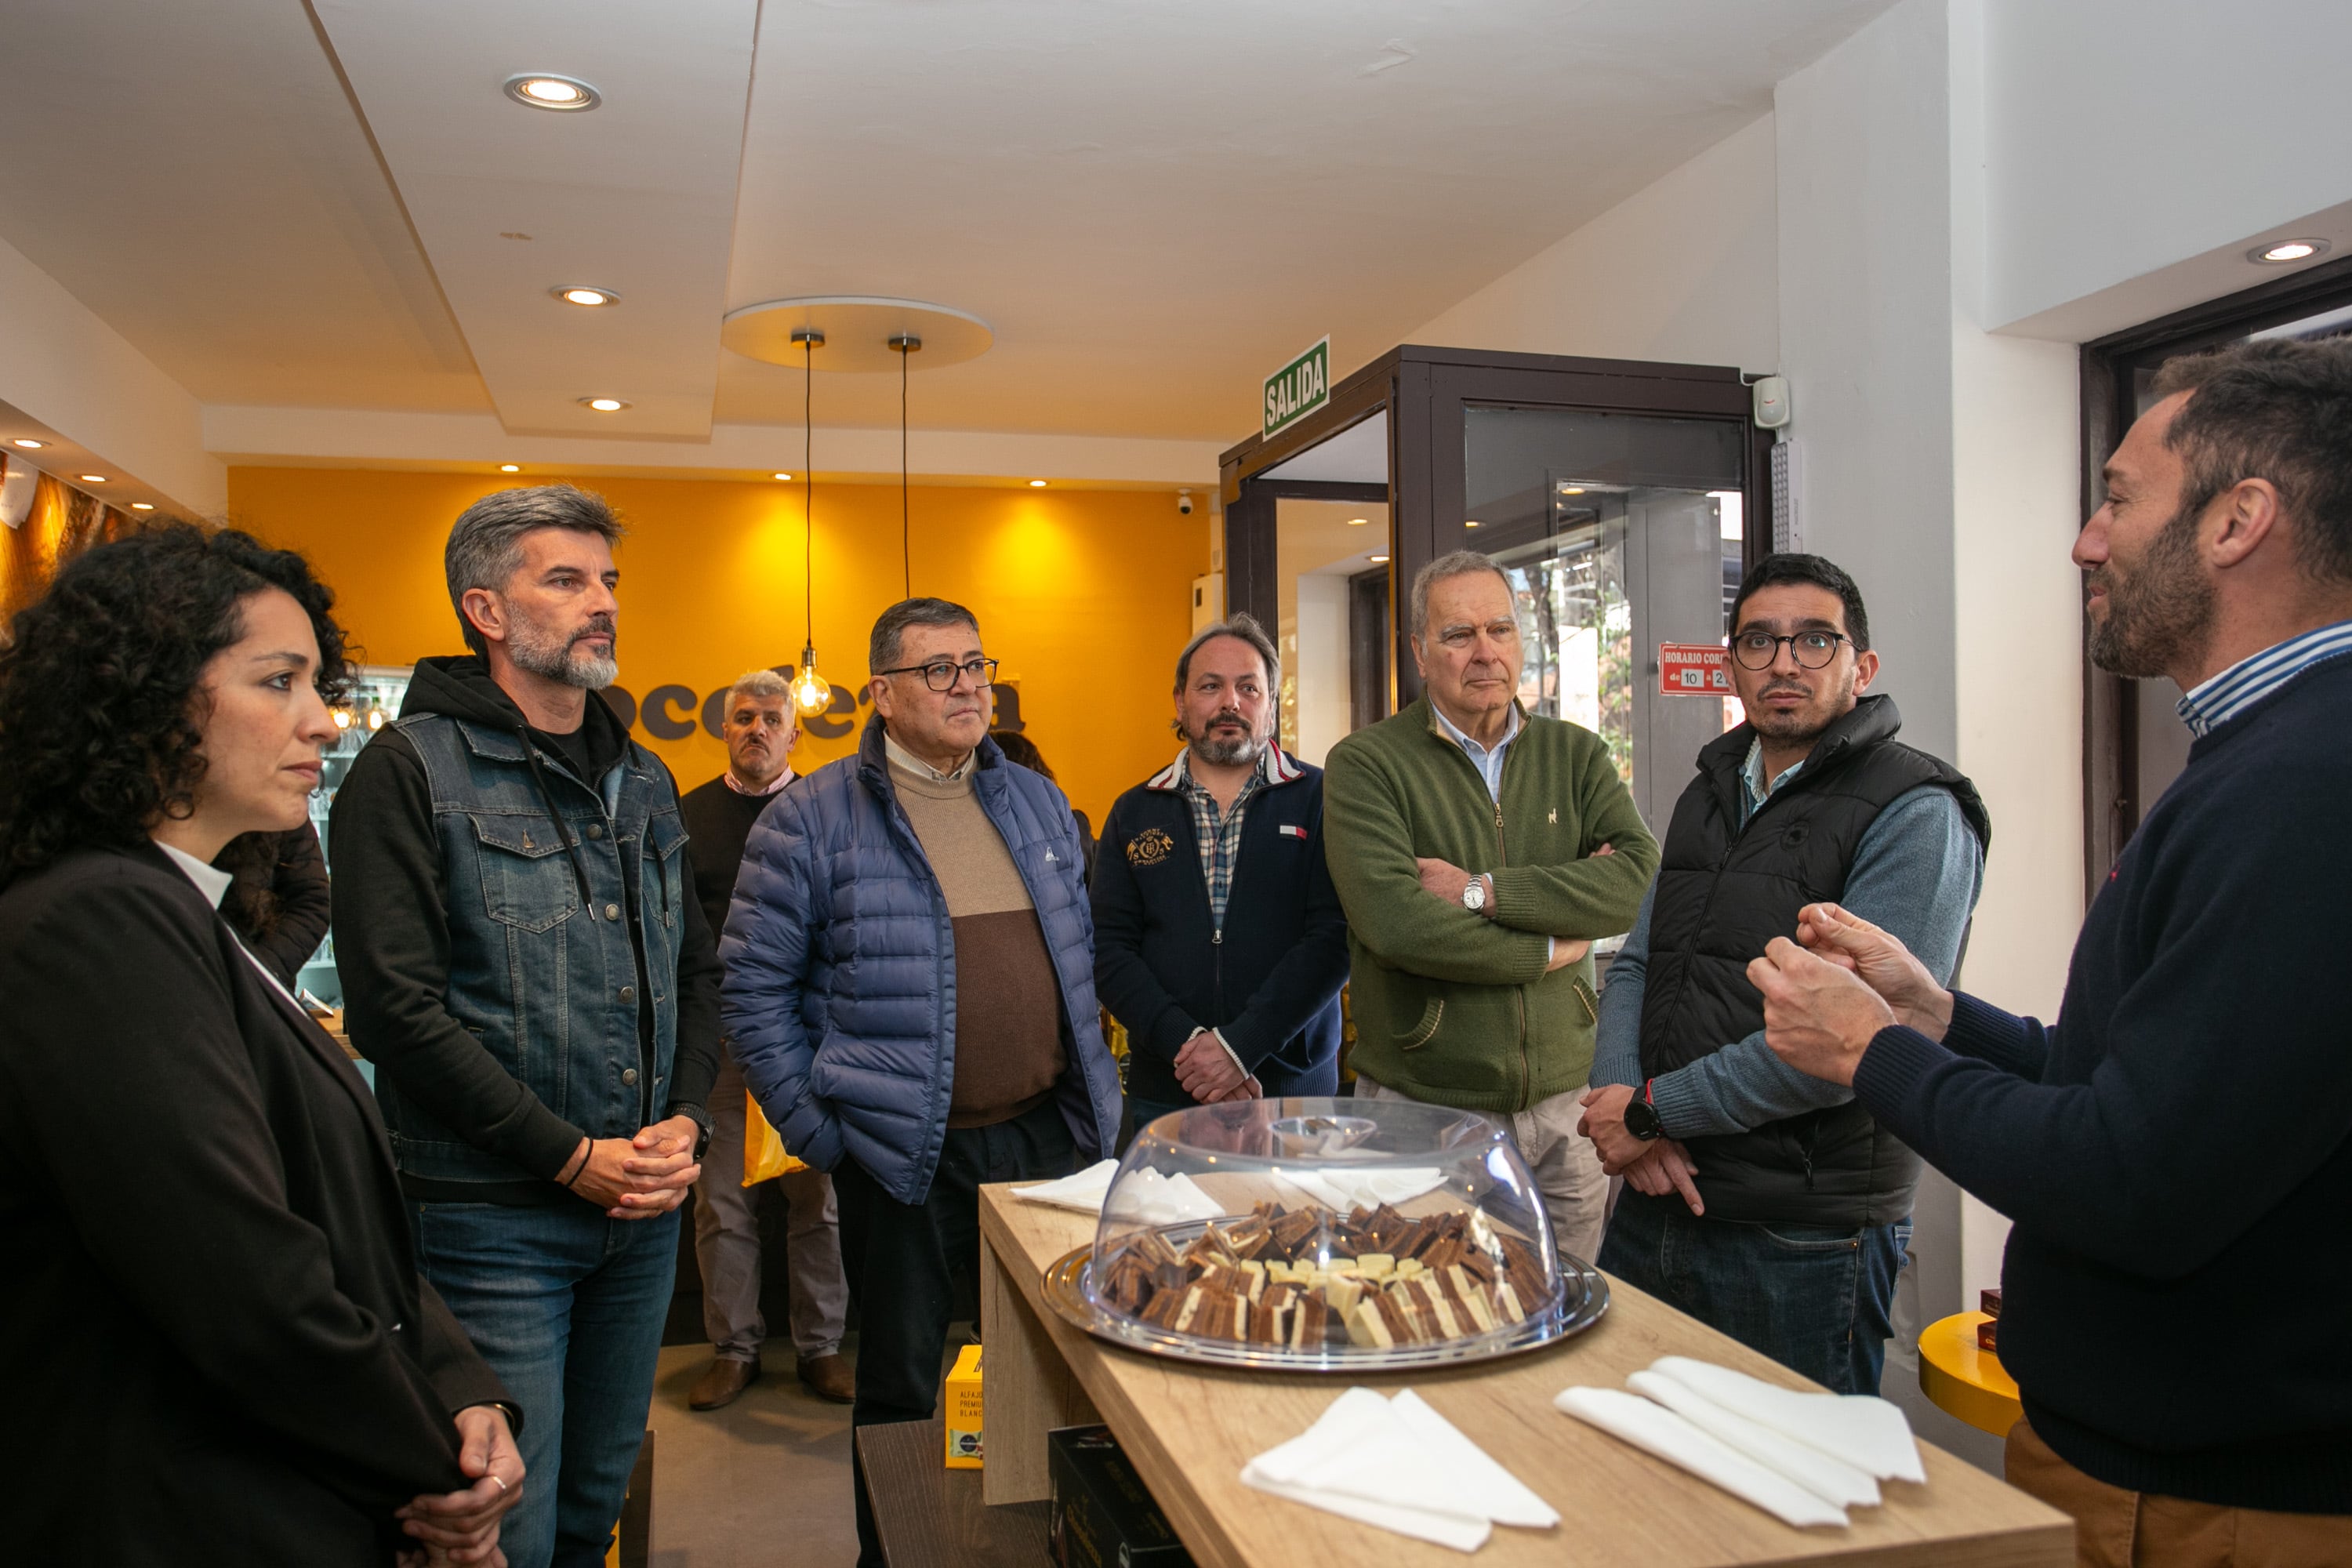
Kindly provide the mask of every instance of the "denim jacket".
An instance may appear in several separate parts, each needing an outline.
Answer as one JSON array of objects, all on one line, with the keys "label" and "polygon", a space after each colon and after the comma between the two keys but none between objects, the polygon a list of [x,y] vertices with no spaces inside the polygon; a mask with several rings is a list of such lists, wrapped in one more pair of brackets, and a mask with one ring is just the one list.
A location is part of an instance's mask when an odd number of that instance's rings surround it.
[{"label": "denim jacket", "polygon": [[[517,730],[434,712],[396,721],[425,769],[448,892],[447,1010],[551,1111],[597,1138],[631,1136],[669,1101],[677,1040],[679,952],[691,890],[677,795],[666,769],[635,742],[593,788],[559,758],[530,750]],[[523,1173],[443,1125],[381,1073],[378,1096],[403,1173],[441,1181],[509,1181]],[[651,1062],[640,1046],[637,963],[625,908],[634,902],[642,926],[653,1016]],[[560,810],[570,841],[550,814]]]}]

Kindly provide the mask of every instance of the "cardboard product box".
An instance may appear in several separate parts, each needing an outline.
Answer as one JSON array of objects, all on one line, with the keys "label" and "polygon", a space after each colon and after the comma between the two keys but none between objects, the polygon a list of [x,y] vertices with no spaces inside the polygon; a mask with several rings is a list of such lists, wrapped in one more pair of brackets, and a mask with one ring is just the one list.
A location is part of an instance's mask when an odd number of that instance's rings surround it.
[{"label": "cardboard product box", "polygon": [[945,1433],[945,1467],[951,1468],[983,1468],[982,1345],[971,1344],[963,1347],[945,1381],[942,1406]]},{"label": "cardboard product box", "polygon": [[1098,1425],[1058,1429],[1048,1433],[1051,1509],[1048,1526],[1049,1560],[1056,1568],[1192,1568],[1192,1559],[1106,1426]]}]

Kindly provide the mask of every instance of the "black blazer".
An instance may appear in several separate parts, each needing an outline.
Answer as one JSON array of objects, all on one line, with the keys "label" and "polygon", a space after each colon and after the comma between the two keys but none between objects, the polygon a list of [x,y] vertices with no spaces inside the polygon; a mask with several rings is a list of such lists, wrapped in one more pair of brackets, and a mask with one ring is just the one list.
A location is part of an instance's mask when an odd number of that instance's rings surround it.
[{"label": "black blazer", "polygon": [[0,1431],[0,1540],[25,1561],[125,1564],[387,1564],[401,1541],[391,1511],[419,1493],[457,1489],[456,1410],[509,1397],[416,1268],[386,1139],[366,1086],[333,1041],[267,984],[197,889],[153,846],[76,851],[0,890],[0,1123],[11,1146],[0,1211],[8,1262],[0,1282],[0,1381],[12,1408]]},{"label": "black blazer", "polygon": [[1129,1032],[1129,1092],[1162,1102],[1190,1100],[1173,1073],[1174,1055],[1196,1027],[1217,1027],[1269,1096],[1331,1092],[1341,1038],[1339,992],[1349,973],[1345,916],[1326,867],[1322,822],[1322,771],[1285,756],[1279,762],[1282,781],[1261,785],[1244,818],[1221,942],[1213,940],[1207,886],[1188,802],[1175,789],[1172,767],[1118,797],[1106,822],[1091,889],[1097,996]]}]

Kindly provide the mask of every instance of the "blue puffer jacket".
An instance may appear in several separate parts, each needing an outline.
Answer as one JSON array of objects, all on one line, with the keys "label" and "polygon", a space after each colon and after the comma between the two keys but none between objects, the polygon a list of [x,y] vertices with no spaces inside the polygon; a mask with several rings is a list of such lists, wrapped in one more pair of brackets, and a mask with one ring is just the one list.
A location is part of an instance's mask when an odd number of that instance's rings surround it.
[{"label": "blue puffer jacket", "polygon": [[[857,755],[825,765],[781,795],[751,831],[721,942],[722,1020],[751,1090],[793,1153],[824,1171],[853,1159],[897,1202],[922,1202],[944,1142],[955,1062],[956,987],[951,925],[942,889],[890,784],[879,716],[869,721]],[[994,742],[983,739],[972,784],[983,810],[1004,837],[1039,916],[1060,984],[1067,1069],[1055,1093],[1083,1161],[1097,1161],[1114,1147],[1121,1109],[1117,1070],[1101,1037],[1093,978],[1092,928],[1077,837],[1066,797],[1044,776],[1007,762]]]}]

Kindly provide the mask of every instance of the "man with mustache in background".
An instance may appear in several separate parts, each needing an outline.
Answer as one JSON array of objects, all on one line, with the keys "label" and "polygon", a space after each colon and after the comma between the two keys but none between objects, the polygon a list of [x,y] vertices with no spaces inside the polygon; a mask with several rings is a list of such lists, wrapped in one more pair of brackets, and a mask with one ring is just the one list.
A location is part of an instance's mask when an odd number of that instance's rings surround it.
[{"label": "man with mustache in background", "polygon": [[1321,770],[1286,756],[1274,741],[1281,668],[1274,644],[1253,616],[1238,615],[1197,633],[1176,659],[1174,725],[1187,744],[1171,764],[1118,799],[1107,821],[1093,888],[1097,986],[1104,1003],[1129,1031],[1129,1104],[1136,1128],[1169,1112],[1228,1099],[1335,1094],[1341,1029],[1339,992],[1347,976],[1346,923],[1324,859]]},{"label": "man with mustache in background", "polygon": [[618,521],[603,499],[564,485],[493,493],[460,515],[445,550],[446,582],[470,654],[419,661],[398,719],[356,758],[331,817],[334,938],[352,1044],[372,1062],[423,1271],[529,1415],[520,1438],[531,1490],[508,1517],[501,1542],[511,1568],[583,1568],[603,1562],[641,1443],[678,1249],[677,1212],[712,1134],[704,1102],[719,1063],[719,971],[714,941],[694,890],[675,781],[596,693],[616,679]]}]

